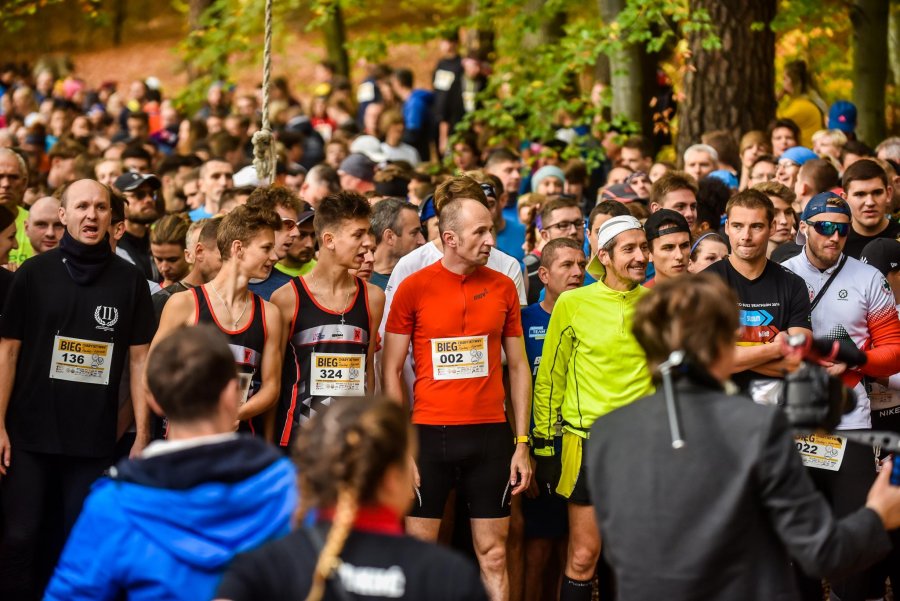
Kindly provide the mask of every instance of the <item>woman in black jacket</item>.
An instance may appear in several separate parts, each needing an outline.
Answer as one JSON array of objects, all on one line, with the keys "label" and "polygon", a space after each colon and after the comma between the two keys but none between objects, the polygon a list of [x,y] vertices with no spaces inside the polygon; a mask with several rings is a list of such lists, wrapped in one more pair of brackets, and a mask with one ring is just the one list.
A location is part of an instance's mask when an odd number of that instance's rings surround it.
[{"label": "woman in black jacket", "polygon": [[305,425],[298,437],[295,450],[299,473],[301,500],[298,523],[303,523],[311,509],[316,509],[315,526],[298,529],[289,536],[234,559],[219,588],[217,598],[230,601],[275,600],[340,601],[362,599],[385,599],[482,601],[487,599],[475,566],[456,553],[403,535],[402,519],[411,505],[412,475],[410,458],[414,452],[408,420],[400,405],[389,400],[346,397],[328,407]]}]

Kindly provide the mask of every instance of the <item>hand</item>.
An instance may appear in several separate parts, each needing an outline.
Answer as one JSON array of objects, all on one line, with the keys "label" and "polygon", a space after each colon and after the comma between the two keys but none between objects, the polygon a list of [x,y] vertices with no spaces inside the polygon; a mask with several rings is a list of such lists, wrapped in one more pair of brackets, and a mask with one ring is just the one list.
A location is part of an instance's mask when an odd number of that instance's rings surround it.
[{"label": "hand", "polygon": [[891,486],[890,481],[890,476],[892,469],[893,456],[882,461],[882,468],[868,494],[866,506],[878,514],[886,530],[892,530],[900,527],[900,486]]},{"label": "hand", "polygon": [[527,490],[532,478],[532,471],[531,460],[527,444],[521,443],[516,446],[516,450],[511,461],[510,472],[510,484],[514,487],[512,491],[512,495],[517,495]]},{"label": "hand", "polygon": [[847,369],[848,367],[846,363],[840,363],[824,362],[823,364],[826,368],[827,373],[832,376],[837,377],[841,376]]},{"label": "hand", "polygon": [[137,435],[129,454],[129,458],[134,459],[139,457],[144,449],[150,442],[148,437],[139,435]]},{"label": "hand", "polygon": [[11,462],[11,446],[8,434],[4,428],[0,428],[0,475],[6,475]]}]

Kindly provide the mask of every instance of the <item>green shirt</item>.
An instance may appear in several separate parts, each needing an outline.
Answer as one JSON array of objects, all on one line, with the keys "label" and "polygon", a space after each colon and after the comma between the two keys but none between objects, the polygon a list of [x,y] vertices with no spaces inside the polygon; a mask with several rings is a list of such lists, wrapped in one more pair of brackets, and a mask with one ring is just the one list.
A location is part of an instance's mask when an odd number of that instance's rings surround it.
[{"label": "green shirt", "polygon": [[9,255],[9,262],[20,266],[26,260],[34,255],[34,251],[27,236],[25,229],[25,223],[29,214],[27,210],[20,206],[17,209],[17,217],[15,222],[16,228],[16,240],[19,247],[11,251]]},{"label": "green shirt", "polygon": [[279,263],[275,263],[275,269],[289,276],[294,277],[305,275],[309,273],[316,264],[316,259],[311,259],[310,261],[302,265],[298,268],[293,268],[287,267]]},{"label": "green shirt", "polygon": [[558,414],[570,425],[583,430],[589,429],[598,417],[654,392],[644,351],[631,332],[632,318],[636,302],[650,291],[641,285],[628,292],[611,290],[601,280],[588,286],[563,292],[554,306],[546,333],[542,356],[535,383],[533,400],[534,438],[552,439]]}]

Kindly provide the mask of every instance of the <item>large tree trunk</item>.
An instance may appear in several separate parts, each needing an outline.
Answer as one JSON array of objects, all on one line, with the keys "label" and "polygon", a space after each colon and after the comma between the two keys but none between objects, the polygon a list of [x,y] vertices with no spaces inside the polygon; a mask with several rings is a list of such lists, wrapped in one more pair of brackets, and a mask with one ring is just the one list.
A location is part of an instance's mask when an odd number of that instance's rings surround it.
[{"label": "large tree trunk", "polygon": [[[722,46],[720,50],[707,51],[701,47],[702,36],[694,33],[688,38],[692,55],[691,68],[684,79],[684,99],[678,105],[679,127],[677,142],[679,157],[689,145],[700,142],[701,136],[706,131],[724,129],[734,132],[736,136],[753,129],[765,129],[775,114],[774,79],[774,58],[775,36],[768,26],[776,13],[776,0],[689,0],[690,12],[704,8],[709,14]],[[751,29],[752,23],[763,23],[765,27]]]},{"label": "large tree trunk", "polygon": [[349,58],[346,49],[346,29],[340,3],[336,0],[328,7],[328,18],[323,25],[323,33],[325,40],[328,60],[333,63],[336,75],[350,77],[350,67]]},{"label": "large tree trunk", "polygon": [[[610,80],[612,91],[612,100],[611,113],[613,117],[623,117],[640,124],[643,130],[647,132],[644,116],[650,112],[645,109],[644,96],[642,92],[644,80],[643,68],[644,64],[644,58],[642,50],[638,45],[630,44],[609,56]],[[598,7],[604,22],[608,24],[614,21],[626,4],[626,0],[598,0]]]},{"label": "large tree trunk", "polygon": [[888,62],[887,44],[888,34],[889,0],[856,0],[851,10],[851,20],[853,24],[853,45],[854,57],[853,80],[853,99],[858,111],[857,137],[872,146],[878,144],[885,136],[885,85],[887,80]]},{"label": "large tree trunk", "polygon": [[[188,27],[189,31],[198,31],[203,29],[202,18],[213,2],[213,0],[189,0],[188,7]],[[189,63],[185,65],[188,81],[194,81],[206,74],[194,64]]]},{"label": "large tree trunk", "polygon": [[[552,43],[558,41],[563,35],[563,27],[566,20],[566,16],[564,12],[558,11],[552,17],[542,21],[538,29],[534,32],[525,32],[522,36],[522,46],[526,49],[532,49],[538,47],[539,45]],[[547,4],[547,0],[525,0],[523,6],[523,10],[527,12],[537,13]]]}]

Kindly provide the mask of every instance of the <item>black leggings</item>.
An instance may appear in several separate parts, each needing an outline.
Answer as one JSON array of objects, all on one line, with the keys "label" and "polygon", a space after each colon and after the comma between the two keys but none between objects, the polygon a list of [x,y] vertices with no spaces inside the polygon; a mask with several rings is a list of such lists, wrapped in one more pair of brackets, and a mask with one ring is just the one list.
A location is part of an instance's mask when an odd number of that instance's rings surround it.
[{"label": "black leggings", "polygon": [[[807,469],[817,488],[826,498],[836,517],[841,518],[857,510],[865,505],[868,492],[876,477],[875,466],[875,458],[872,447],[848,442],[840,470],[836,472],[827,470],[812,468]],[[842,601],[865,601],[869,578],[867,571],[831,583],[832,588]],[[821,581],[807,577],[798,569],[798,583],[803,601],[822,601]]]},{"label": "black leggings", "polygon": [[8,475],[0,480],[0,600],[27,600],[40,598],[58,559],[67,535],[74,525],[91,485],[110,464],[110,458],[83,458],[35,453],[14,447]]}]

